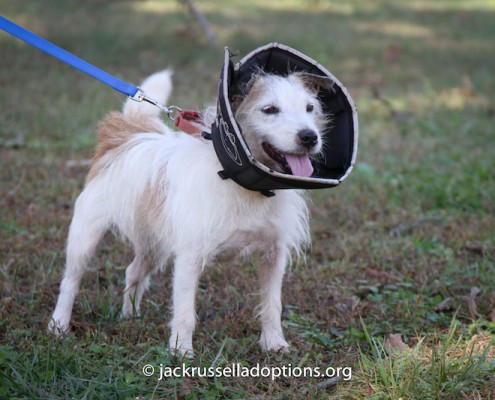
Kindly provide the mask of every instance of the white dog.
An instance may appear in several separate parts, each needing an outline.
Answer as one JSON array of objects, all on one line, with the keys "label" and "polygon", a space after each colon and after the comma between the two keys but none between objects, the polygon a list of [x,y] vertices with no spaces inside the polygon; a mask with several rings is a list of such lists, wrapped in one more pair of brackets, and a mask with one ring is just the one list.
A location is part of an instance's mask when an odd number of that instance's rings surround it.
[{"label": "white dog", "polygon": [[[222,180],[216,173],[222,169],[210,141],[171,130],[160,118],[159,109],[149,104],[128,100],[121,113],[112,113],[100,124],[98,147],[83,191],[77,199],[68,238],[66,267],[57,303],[48,329],[57,336],[68,332],[74,302],[82,277],[99,241],[108,230],[113,229],[134,246],[135,258],[127,269],[122,316],[129,317],[138,312],[143,294],[148,286],[150,274],[173,260],[173,314],[171,322],[170,348],[189,355],[193,352],[192,337],[195,327],[195,300],[199,277],[206,265],[240,256],[246,257],[256,251],[260,253],[261,302],[259,311],[262,327],[260,345],[264,350],[277,351],[289,348],[281,328],[281,290],[284,271],[292,253],[298,254],[310,241],[307,208],[303,192],[296,190],[279,190],[274,197],[269,198],[260,193],[247,190],[230,180]],[[258,73],[232,100],[235,115],[253,155],[259,161],[280,172],[309,176],[312,172],[310,157],[317,156],[322,147],[324,119],[315,89],[315,76],[296,72],[286,77]],[[141,86],[149,96],[165,103],[171,91],[171,72],[163,71],[150,76]],[[209,126],[211,121],[205,121],[205,129]]]}]

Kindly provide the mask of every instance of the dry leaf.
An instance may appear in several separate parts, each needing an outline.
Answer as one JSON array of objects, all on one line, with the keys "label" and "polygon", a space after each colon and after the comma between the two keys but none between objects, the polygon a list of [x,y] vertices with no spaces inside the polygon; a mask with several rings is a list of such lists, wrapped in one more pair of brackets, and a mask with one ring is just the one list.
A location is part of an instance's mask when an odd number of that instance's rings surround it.
[{"label": "dry leaf", "polygon": [[371,384],[369,379],[366,379],[365,394],[368,397],[372,396],[374,392]]},{"label": "dry leaf", "polygon": [[469,313],[472,319],[477,319],[478,314],[477,309],[476,298],[481,292],[481,290],[477,287],[472,287],[470,291],[470,294],[468,300],[468,307]]},{"label": "dry leaf", "polygon": [[390,334],[386,337],[384,347],[386,352],[390,355],[394,353],[401,353],[410,348],[402,341],[401,334]]},{"label": "dry leaf", "polygon": [[14,301],[12,297],[5,297],[0,300],[0,316],[2,319],[5,318],[12,313],[14,306]]},{"label": "dry leaf", "polygon": [[388,46],[383,53],[383,57],[386,62],[389,63],[395,61],[399,56],[401,52],[400,46],[394,43]]},{"label": "dry leaf", "polygon": [[184,398],[191,393],[194,387],[193,383],[194,382],[190,379],[185,378],[182,384],[179,394],[179,398]]},{"label": "dry leaf", "polygon": [[464,246],[465,250],[466,250],[477,255],[483,256],[485,252],[485,249],[483,245],[474,243],[469,243]]},{"label": "dry leaf", "polygon": [[454,309],[453,304],[452,298],[450,297],[447,298],[443,300],[443,301],[433,308],[433,310],[438,312],[449,311]]}]

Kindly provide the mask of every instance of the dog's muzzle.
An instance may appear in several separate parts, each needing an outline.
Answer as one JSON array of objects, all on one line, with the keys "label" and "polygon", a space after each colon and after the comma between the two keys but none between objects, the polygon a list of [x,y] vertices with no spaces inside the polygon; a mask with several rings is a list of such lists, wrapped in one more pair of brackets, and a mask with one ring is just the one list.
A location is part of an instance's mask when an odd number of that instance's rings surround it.
[{"label": "dog's muzzle", "polygon": [[[233,66],[229,49],[225,47],[224,62],[220,79],[216,118],[212,126],[212,139],[217,156],[223,168],[218,174],[224,179],[231,179],[246,189],[259,191],[268,196],[274,195],[273,189],[314,189],[336,187],[351,173],[356,158],[358,138],[358,127],[357,112],[352,99],[344,86],[327,70],[311,58],[287,46],[277,43],[272,43],[252,51]],[[322,153],[312,162],[313,174],[309,177],[305,177],[274,171],[256,160],[251,153],[243,137],[242,132],[234,117],[230,102],[233,88],[249,81],[252,75],[260,71],[285,76],[294,72],[305,72],[330,78],[334,83],[331,89],[320,88],[318,96],[325,114],[329,116],[328,128]],[[300,138],[310,146],[311,135],[307,132]]]}]

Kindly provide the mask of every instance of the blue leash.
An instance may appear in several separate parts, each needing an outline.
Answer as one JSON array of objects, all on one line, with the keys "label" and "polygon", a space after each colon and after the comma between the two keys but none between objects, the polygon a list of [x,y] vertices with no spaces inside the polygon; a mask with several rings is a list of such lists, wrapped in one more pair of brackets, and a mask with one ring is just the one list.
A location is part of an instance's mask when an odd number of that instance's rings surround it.
[{"label": "blue leash", "polygon": [[44,52],[76,69],[81,71],[120,92],[128,96],[135,101],[145,101],[156,106],[169,115],[176,111],[181,111],[178,107],[173,106],[167,107],[148,97],[136,86],[123,81],[63,49],[16,24],[0,15],[0,28],[15,37]]}]

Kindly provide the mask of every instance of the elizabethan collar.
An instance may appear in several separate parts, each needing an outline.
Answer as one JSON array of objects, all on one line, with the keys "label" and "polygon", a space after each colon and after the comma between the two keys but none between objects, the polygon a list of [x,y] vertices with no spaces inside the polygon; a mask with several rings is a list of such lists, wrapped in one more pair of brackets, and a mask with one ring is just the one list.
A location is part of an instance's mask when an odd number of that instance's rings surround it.
[{"label": "elizabethan collar", "polygon": [[[220,78],[216,120],[212,126],[212,139],[217,156],[224,169],[218,173],[224,179],[230,178],[243,187],[269,195],[276,189],[308,189],[327,188],[337,186],[348,176],[355,162],[358,138],[358,128],[357,113],[354,103],[346,89],[331,73],[311,58],[287,46],[277,43],[272,43],[252,51],[233,66],[229,49],[225,48],[223,69]],[[305,72],[330,78],[334,83],[331,89],[320,88],[318,97],[321,102],[324,113],[330,116],[329,128],[326,135],[323,153],[317,160],[311,160],[315,171],[311,177],[301,177],[274,171],[257,161],[251,153],[242,135],[242,130],[235,120],[229,99],[233,89],[241,83],[249,81],[252,74],[260,71],[285,76],[293,72]]]}]

